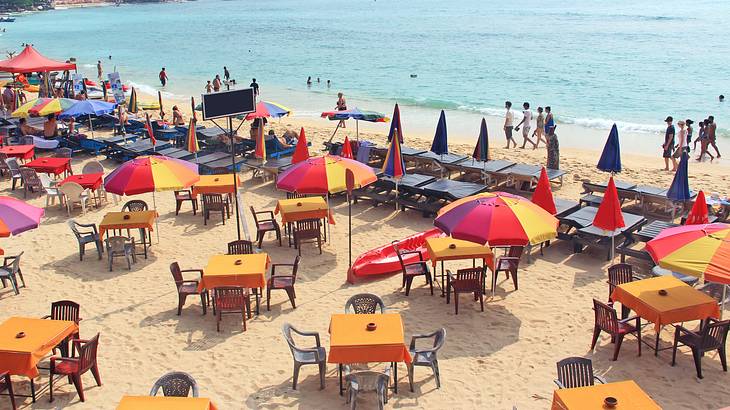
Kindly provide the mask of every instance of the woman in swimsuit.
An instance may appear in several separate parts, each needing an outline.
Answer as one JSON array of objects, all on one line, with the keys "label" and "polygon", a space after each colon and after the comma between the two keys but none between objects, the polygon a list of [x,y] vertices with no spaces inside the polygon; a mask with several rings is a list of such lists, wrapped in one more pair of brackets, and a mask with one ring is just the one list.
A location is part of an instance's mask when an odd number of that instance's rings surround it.
[{"label": "woman in swimsuit", "polygon": [[536,136],[536,141],[535,148],[537,148],[542,140],[547,146],[547,141],[544,137],[545,133],[545,117],[543,113],[543,108],[538,106],[537,110],[538,114],[536,118],[536,128],[532,135],[534,139]]},{"label": "woman in swimsuit", "polygon": [[[335,107],[337,111],[345,111],[347,110],[347,106],[346,101],[343,95],[344,94],[340,92],[339,94],[338,92],[338,99]],[[342,128],[346,128],[345,120],[341,120],[338,125]]]}]

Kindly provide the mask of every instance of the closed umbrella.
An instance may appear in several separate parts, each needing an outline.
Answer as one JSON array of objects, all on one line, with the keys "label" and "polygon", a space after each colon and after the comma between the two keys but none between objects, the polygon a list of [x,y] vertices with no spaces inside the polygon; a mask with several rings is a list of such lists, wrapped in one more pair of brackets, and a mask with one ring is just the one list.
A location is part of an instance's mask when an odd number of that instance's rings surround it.
[{"label": "closed umbrella", "polygon": [[[625,226],[625,224],[613,176],[611,176],[602,201],[594,218],[592,225],[603,230],[612,232]],[[614,253],[614,234],[611,237],[611,258],[613,261]]]},{"label": "closed umbrella", "polygon": [[130,93],[129,101],[128,102],[127,111],[131,113],[137,113],[139,110],[137,96],[136,90],[133,86]]},{"label": "closed umbrella", "polygon": [[[382,170],[384,175],[392,178],[395,180],[396,194],[396,199],[398,199],[398,185],[400,180],[406,173],[406,168],[401,148],[401,142],[399,138],[391,138],[389,146],[383,166]],[[400,135],[398,129],[394,129],[393,135]],[[398,208],[398,201],[396,200],[396,209]]]},{"label": "closed umbrella", "polygon": [[301,127],[299,137],[296,144],[294,152],[292,156],[292,163],[295,164],[303,161],[309,158],[308,143],[306,137],[305,132],[303,127]]},{"label": "closed umbrella", "polygon": [[687,217],[684,225],[696,225],[705,224],[709,223],[708,207],[707,206],[705,195],[703,191],[699,191],[694,204]]},{"label": "closed umbrella", "polygon": [[349,140],[347,136],[346,135],[343,144],[343,146],[341,156],[344,158],[353,159],[353,154],[351,145]]},{"label": "closed umbrella", "polygon": [[552,191],[545,167],[543,167],[536,187],[531,200],[532,202],[548,212],[554,216],[557,212]]},{"label": "closed umbrella", "polygon": [[447,130],[445,113],[442,109],[440,115],[438,122],[436,130],[430,151],[438,155],[448,154]]},{"label": "closed umbrella", "polygon": [[403,137],[403,132],[400,115],[399,105],[396,103],[395,105],[389,132],[388,137],[388,142],[392,139],[393,135],[398,135],[399,141],[402,144],[404,140]]},{"label": "closed umbrella", "polygon": [[487,124],[485,118],[482,118],[478,140],[472,155],[472,159],[479,161],[485,161],[485,162],[489,160],[489,154],[488,133]]},{"label": "closed umbrella", "polygon": [[620,173],[622,168],[621,163],[619,137],[616,124],[613,124],[607,140],[598,163],[597,168],[603,171],[613,173]]}]

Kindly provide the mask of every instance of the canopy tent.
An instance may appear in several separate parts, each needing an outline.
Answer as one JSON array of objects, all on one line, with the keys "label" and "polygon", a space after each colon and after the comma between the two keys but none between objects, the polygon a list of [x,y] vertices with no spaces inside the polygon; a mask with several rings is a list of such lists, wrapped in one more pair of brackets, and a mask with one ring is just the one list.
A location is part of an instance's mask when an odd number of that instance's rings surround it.
[{"label": "canopy tent", "polygon": [[76,70],[76,64],[62,62],[50,59],[42,55],[31,45],[26,45],[25,49],[16,56],[6,60],[0,61],[0,71],[14,73],[46,72],[50,71],[71,70]]}]

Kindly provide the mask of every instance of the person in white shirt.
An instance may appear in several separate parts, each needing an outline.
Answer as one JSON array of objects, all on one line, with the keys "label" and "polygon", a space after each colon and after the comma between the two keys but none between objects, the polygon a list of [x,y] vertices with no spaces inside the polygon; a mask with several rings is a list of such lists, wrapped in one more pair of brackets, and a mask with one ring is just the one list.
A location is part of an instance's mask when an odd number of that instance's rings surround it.
[{"label": "person in white shirt", "polygon": [[505,116],[504,129],[505,135],[507,142],[506,148],[509,149],[510,147],[510,140],[513,144],[516,149],[517,146],[516,142],[512,136],[514,118],[514,114],[511,110],[512,103],[510,101],[506,101],[505,104],[506,112]]},{"label": "person in white shirt", "polygon": [[537,149],[537,145],[529,136],[529,132],[531,128],[531,122],[532,114],[530,110],[530,104],[527,102],[523,102],[523,117],[520,123],[515,127],[514,131],[519,131],[521,125],[522,127],[523,144],[521,148],[524,149],[528,141],[533,145],[533,149]]},{"label": "person in white shirt", "polygon": [[[685,126],[686,125],[685,121],[681,120],[676,124],[679,126],[678,139],[678,144],[674,153],[673,154],[673,159],[678,159],[680,159],[683,154],[688,146],[687,139],[688,132]],[[674,160],[673,172],[677,170],[677,162]]]}]

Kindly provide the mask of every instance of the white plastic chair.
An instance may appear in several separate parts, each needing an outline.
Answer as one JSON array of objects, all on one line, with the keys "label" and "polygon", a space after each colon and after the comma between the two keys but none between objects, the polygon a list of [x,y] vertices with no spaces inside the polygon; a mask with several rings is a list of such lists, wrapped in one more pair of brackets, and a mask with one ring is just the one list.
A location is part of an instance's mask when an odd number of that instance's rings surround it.
[{"label": "white plastic chair", "polygon": [[96,161],[90,161],[83,166],[82,170],[82,174],[104,173],[104,168],[102,164],[100,162]]},{"label": "white plastic chair", "polygon": [[55,199],[58,198],[60,207],[64,206],[63,205],[63,194],[47,174],[39,174],[39,178],[41,182],[43,188],[46,193],[46,208],[51,204],[55,204]]},{"label": "white plastic chair", "polygon": [[73,182],[67,182],[60,187],[60,191],[64,194],[68,214],[70,217],[72,208],[77,204],[80,204],[82,209],[82,214],[85,214],[88,200],[89,201],[90,197],[86,189],[77,183]]}]

